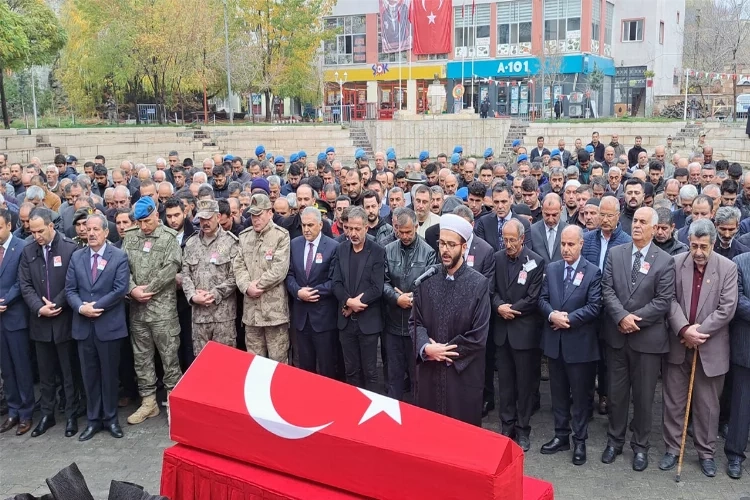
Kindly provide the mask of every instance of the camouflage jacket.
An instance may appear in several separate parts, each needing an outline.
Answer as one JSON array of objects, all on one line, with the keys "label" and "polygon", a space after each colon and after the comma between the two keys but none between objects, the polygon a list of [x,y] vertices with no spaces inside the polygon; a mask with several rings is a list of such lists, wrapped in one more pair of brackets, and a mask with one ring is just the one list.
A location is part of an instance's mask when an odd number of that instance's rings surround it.
[{"label": "camouflage jacket", "polygon": [[138,228],[132,228],[126,231],[122,247],[128,258],[130,270],[130,280],[128,292],[132,291],[136,286],[147,285],[145,292],[156,294],[147,302],[142,303],[135,300],[131,300],[130,313],[132,318],[142,321],[151,322],[177,318],[176,300],[176,276],[181,266],[181,252],[175,231],[163,225],[159,225],[152,234],[147,236]]},{"label": "camouflage jacket", "polygon": [[[240,250],[234,260],[234,269],[237,286],[244,296],[243,323],[252,326],[274,326],[289,323],[289,308],[285,283],[290,261],[290,239],[288,231],[269,221],[268,225],[259,233],[251,227],[241,232],[239,236]],[[246,293],[250,283],[257,280],[257,287],[265,291],[259,298],[250,298]]]},{"label": "camouflage jacket", "polygon": [[207,323],[227,321],[235,321],[237,301],[235,297],[236,286],[233,268],[233,261],[239,250],[238,238],[230,232],[224,231],[220,226],[216,235],[210,242],[202,237],[200,231],[196,231],[186,240],[182,260],[182,288],[189,303],[198,289],[207,291],[214,296],[214,303],[208,306],[192,304],[192,322],[197,323]]}]

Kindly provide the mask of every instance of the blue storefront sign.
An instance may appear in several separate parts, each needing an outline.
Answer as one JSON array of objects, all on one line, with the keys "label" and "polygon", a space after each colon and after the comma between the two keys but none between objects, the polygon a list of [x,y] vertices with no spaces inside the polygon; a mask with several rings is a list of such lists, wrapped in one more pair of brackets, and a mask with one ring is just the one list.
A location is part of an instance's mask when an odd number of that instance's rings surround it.
[{"label": "blue storefront sign", "polygon": [[[520,58],[508,58],[485,60],[465,61],[449,62],[446,66],[446,76],[450,79],[471,78],[472,74],[479,78],[521,78],[535,76],[541,72],[541,61],[536,57],[524,57]],[[547,60],[547,72],[552,73],[569,74],[582,73],[586,74],[592,71],[595,66],[607,76],[614,76],[615,70],[613,59],[587,54],[571,54],[564,56],[553,64]]]}]

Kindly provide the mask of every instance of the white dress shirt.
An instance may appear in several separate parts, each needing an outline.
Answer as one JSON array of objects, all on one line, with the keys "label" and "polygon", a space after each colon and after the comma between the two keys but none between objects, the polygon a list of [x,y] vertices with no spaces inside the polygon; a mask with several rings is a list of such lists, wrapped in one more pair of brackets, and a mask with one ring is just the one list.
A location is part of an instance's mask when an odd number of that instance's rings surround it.
[{"label": "white dress shirt", "polygon": [[[305,239],[305,244],[302,264],[304,269],[307,261],[310,250],[310,242]],[[313,242],[313,246],[312,251],[314,257],[317,253],[317,251],[322,235],[322,230]]]},{"label": "white dress shirt", "polygon": [[645,258],[648,253],[649,250],[651,245],[650,241],[646,246],[639,250],[636,245],[637,244],[633,243],[633,249],[631,257],[631,269],[635,262],[635,253],[640,252],[642,257],[641,258],[641,265],[645,260]]}]

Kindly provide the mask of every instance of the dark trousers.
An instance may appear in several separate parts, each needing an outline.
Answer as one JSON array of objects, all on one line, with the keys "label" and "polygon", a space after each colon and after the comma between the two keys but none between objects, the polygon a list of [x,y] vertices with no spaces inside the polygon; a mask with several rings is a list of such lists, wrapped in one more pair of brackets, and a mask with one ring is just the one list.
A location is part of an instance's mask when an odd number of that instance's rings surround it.
[{"label": "dark trousers", "polygon": [[597,372],[596,372],[598,383],[596,390],[600,398],[607,396],[608,379],[607,376],[607,362],[606,358],[607,348],[606,344],[603,340],[599,340],[599,350],[600,358],[597,364]]},{"label": "dark trousers", "polygon": [[495,374],[495,348],[494,337],[491,332],[487,337],[485,356],[485,378],[483,394],[483,401],[494,404],[495,398],[494,382]]},{"label": "dark trousers", "polygon": [[530,423],[534,401],[534,395],[538,385],[538,373],[541,353],[538,349],[520,350],[512,349],[506,339],[505,345],[497,346],[495,359],[498,375],[499,397],[499,412],[501,424],[501,433],[510,437],[515,431],[516,436],[521,435],[528,436],[531,430]]},{"label": "dark trousers", "polygon": [[79,358],[76,354],[76,341],[70,340],[60,343],[35,341],[35,348],[38,361],[40,380],[41,410],[42,416],[54,416],[56,404],[57,373],[61,375],[63,392],[65,397],[65,413],[66,419],[72,418],[79,409],[79,396],[74,367],[74,362]]},{"label": "dark trousers", "polygon": [[178,318],[180,329],[180,344],[178,352],[178,357],[183,374],[194,360],[195,356],[193,348],[192,329],[192,308],[186,300],[183,292],[179,289],[177,302]]},{"label": "dark trousers", "polygon": [[746,457],[745,452],[750,432],[750,368],[742,366],[733,363],[730,368],[733,374],[732,381],[732,400],[730,406],[729,428],[725,443],[724,451],[729,460],[738,458],[743,462]]},{"label": "dark trousers", "polygon": [[649,448],[649,437],[652,426],[652,411],[655,391],[663,355],[637,352],[627,344],[623,348],[617,349],[607,346],[608,381],[609,385],[608,392],[609,408],[608,445],[620,450],[623,448],[628,424],[628,415],[632,390],[633,414],[631,444],[633,451],[646,453]]},{"label": "dark trousers", "polygon": [[550,379],[550,386],[555,429],[555,435],[562,440],[568,440],[572,424],[573,442],[578,443],[585,442],[588,437],[588,416],[592,401],[592,397],[596,367],[596,362],[575,363],[566,363],[561,356],[557,359],[548,358]]},{"label": "dark trousers", "polygon": [[27,329],[10,331],[0,326],[0,366],[2,366],[2,375],[4,382],[4,389],[9,411],[9,417],[18,418],[23,421],[32,419],[33,410],[35,402],[31,356],[30,342]]},{"label": "dark trousers", "polygon": [[730,369],[725,375],[723,387],[720,398],[720,405],[719,426],[729,422],[731,411],[733,381],[733,370],[734,364],[730,364]]},{"label": "dark trousers", "polygon": [[132,347],[132,343],[129,336],[121,340],[120,358],[118,371],[119,381],[123,396],[133,399],[137,398],[139,394],[138,392],[137,381],[134,366],[134,356]]},{"label": "dark trousers", "polygon": [[345,329],[339,331],[339,336],[342,348],[347,383],[359,387],[376,392],[378,379],[377,368],[377,353],[379,334],[362,334],[357,322],[350,320]]},{"label": "dark trousers", "polygon": [[335,346],[337,331],[331,330],[320,332],[314,331],[308,319],[302,330],[296,330],[296,348],[298,355],[299,368],[314,373],[318,373],[326,377],[335,378]]},{"label": "dark trousers", "polygon": [[387,395],[393,399],[402,400],[404,392],[404,381],[406,375],[414,384],[415,378],[415,369],[416,363],[413,354],[413,349],[411,336],[407,335],[405,336],[386,333],[386,341],[387,357],[389,361],[388,368],[388,376],[386,386]]},{"label": "dark trousers", "polygon": [[85,340],[78,341],[78,347],[87,401],[87,418],[90,423],[100,422],[104,425],[109,425],[117,422],[118,398],[118,369],[122,340],[103,341],[97,338],[92,326],[90,334]]}]

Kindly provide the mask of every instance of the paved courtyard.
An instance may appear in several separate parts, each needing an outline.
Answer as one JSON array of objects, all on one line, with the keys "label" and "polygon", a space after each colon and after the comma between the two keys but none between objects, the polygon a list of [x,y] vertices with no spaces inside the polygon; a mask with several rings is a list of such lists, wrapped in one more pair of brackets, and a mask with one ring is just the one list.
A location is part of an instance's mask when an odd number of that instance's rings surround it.
[{"label": "paved courtyard", "polygon": [[[525,457],[525,473],[552,482],[555,489],[555,498],[565,500],[628,499],[637,498],[641,500],[660,499],[750,500],[750,471],[739,481],[730,480],[724,473],[726,461],[722,451],[724,441],[718,440],[719,451],[717,455],[719,474],[713,480],[703,476],[697,463],[697,456],[692,447],[688,447],[680,485],[674,482],[674,472],[660,472],[657,463],[663,451],[663,444],[660,436],[661,396],[659,387],[653,418],[656,433],[653,437],[649,468],[641,474],[631,470],[632,452],[627,448],[614,464],[606,466],[598,460],[606,441],[606,417],[596,415],[589,428],[588,463],[579,468],[570,463],[571,451],[549,456],[539,454],[539,447],[553,435],[548,384],[543,383],[542,408],[532,419],[532,449]],[[106,499],[111,478],[142,484],[150,493],[159,493],[162,451],[173,443],[169,440],[166,413],[135,427],[125,425],[125,418],[135,408],[125,408],[119,419],[124,426],[125,438],[117,440],[102,432],[86,443],[64,437],[64,419],[59,416],[58,425],[39,438],[17,437],[11,432],[0,436],[0,500],[25,491],[39,496],[48,492],[44,480],[75,460],[83,474],[95,500]],[[485,428],[498,430],[497,414],[485,419]]]}]

